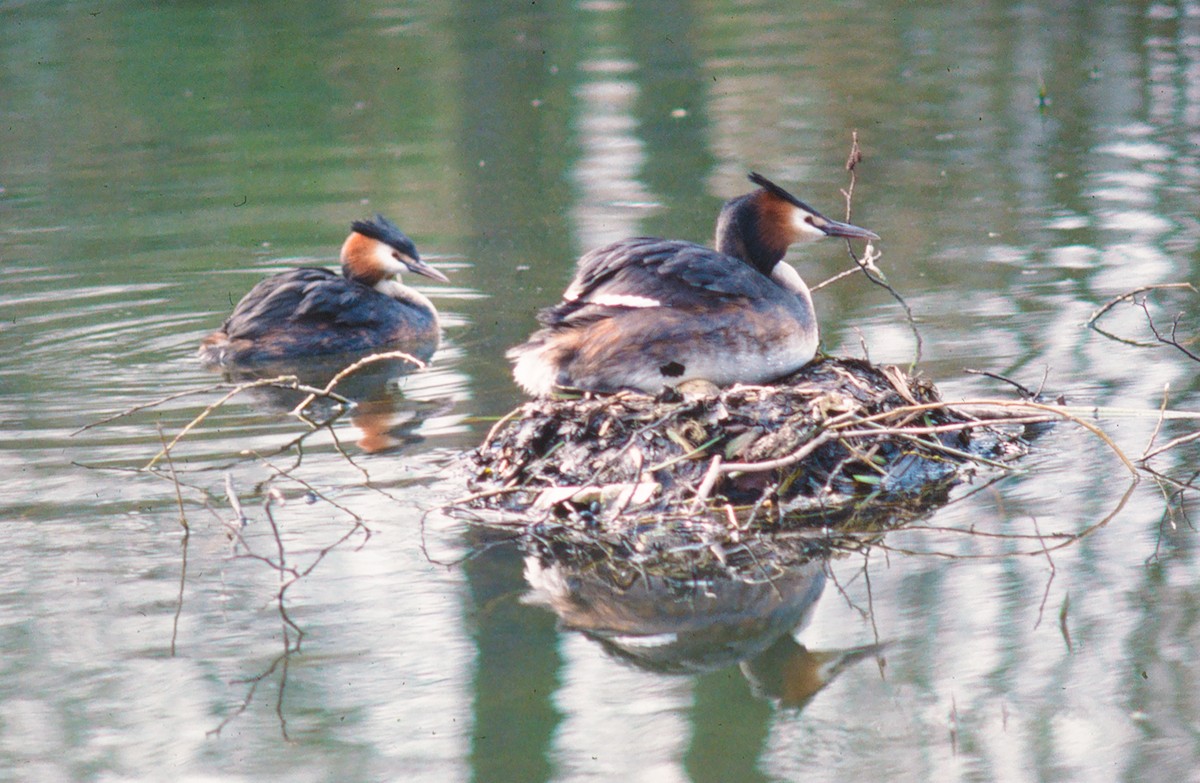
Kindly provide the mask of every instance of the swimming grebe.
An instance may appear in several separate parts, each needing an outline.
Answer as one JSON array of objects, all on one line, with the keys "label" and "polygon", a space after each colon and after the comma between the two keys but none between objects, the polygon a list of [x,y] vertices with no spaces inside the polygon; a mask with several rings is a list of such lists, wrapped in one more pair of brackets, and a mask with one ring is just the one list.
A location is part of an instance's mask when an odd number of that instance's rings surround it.
[{"label": "swimming grebe", "polygon": [[818,343],[818,327],[809,290],[793,267],[781,260],[792,243],[826,236],[879,239],[872,231],[826,218],[760,174],[748,176],[760,188],[726,202],[717,221],[715,250],[688,242],[645,237],[622,240],[583,255],[561,303],[538,314],[543,327],[524,344],[510,350],[516,382],[532,395],[548,395],[558,386],[599,392],[636,388],[653,394],[689,379],[703,379],[718,385],[768,382],[798,369],[813,359]]},{"label": "swimming grebe", "polygon": [[354,221],[340,252],[342,276],[323,268],[302,267],[263,279],[242,298],[221,329],[206,337],[198,351],[203,362],[216,365],[249,364],[301,358],[319,354],[359,352],[390,346],[419,346],[426,359],[436,348],[439,337],[438,314],[428,298],[398,281],[399,273],[406,270],[448,283],[443,274],[422,261],[412,241],[381,214],[371,220]]}]

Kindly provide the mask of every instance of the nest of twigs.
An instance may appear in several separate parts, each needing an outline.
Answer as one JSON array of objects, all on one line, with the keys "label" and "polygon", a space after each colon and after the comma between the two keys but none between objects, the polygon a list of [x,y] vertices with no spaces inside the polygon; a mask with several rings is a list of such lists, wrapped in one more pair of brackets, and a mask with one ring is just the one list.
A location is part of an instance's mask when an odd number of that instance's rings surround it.
[{"label": "nest of twigs", "polygon": [[979,426],[979,421],[942,402],[934,385],[892,366],[876,366],[862,360],[825,358],[772,385],[681,390],[656,397],[635,393],[530,401],[500,422],[473,455],[473,505],[523,514],[527,521],[595,517],[607,530],[622,529],[675,516],[695,517],[711,511],[746,525],[777,525],[789,519],[861,508],[866,498],[882,506],[901,497],[910,499],[945,490],[977,464],[1020,449],[1018,436]]}]

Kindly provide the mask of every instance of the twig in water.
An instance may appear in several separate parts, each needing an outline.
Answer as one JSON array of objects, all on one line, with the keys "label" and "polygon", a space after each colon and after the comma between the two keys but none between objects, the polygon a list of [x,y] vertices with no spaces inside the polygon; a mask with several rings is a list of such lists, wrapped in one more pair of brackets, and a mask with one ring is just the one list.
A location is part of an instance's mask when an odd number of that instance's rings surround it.
[{"label": "twig in water", "polygon": [[[828,577],[833,583],[838,592],[851,610],[858,612],[863,619],[867,619],[871,615],[868,611],[857,605],[851,597],[845,588],[838,579],[835,571],[832,566],[832,561],[827,559],[823,566]],[[860,570],[849,582],[852,584]]]},{"label": "twig in water", "polygon": [[1068,652],[1073,652],[1073,647],[1067,621],[1070,603],[1069,598],[1069,591],[1065,597],[1059,615],[1059,622],[1061,632],[1067,646]]},{"label": "twig in water", "polygon": [[1147,318],[1148,323],[1152,332],[1159,343],[1171,346],[1177,349],[1183,353],[1189,358],[1194,361],[1200,362],[1200,356],[1194,353],[1179,343],[1176,337],[1179,321],[1182,317],[1182,313],[1178,314],[1173,321],[1171,331],[1170,337],[1167,338],[1161,335],[1150,313],[1144,298],[1139,304],[1145,313]]},{"label": "twig in water", "polygon": [[1153,431],[1139,460],[1140,462],[1144,463],[1160,432],[1163,425],[1165,414],[1168,405],[1170,382],[1164,384],[1162,404],[1160,406],[1160,414],[1157,420]]},{"label": "twig in water", "polygon": [[1118,304],[1123,301],[1150,290],[1186,288],[1194,292],[1198,291],[1191,283],[1173,283],[1149,285],[1136,288],[1114,297],[1092,313],[1085,325],[1094,329],[1096,322],[1106,313]]},{"label": "twig in water", "polygon": [[133,414],[140,411],[158,406],[170,401],[186,396],[201,394],[223,388],[227,385],[223,383],[218,383],[203,388],[180,391],[154,400],[146,403],[142,403],[92,422],[77,429],[70,433],[69,437],[72,437],[90,429]]},{"label": "twig in water", "polygon": [[240,705],[228,715],[215,727],[206,732],[206,736],[219,736],[224,727],[228,725],[235,718],[245,712],[253,698],[258,685],[276,669],[281,661],[282,655],[275,658],[266,670],[255,676],[239,682],[248,682],[251,686]]},{"label": "twig in water", "polygon": [[959,719],[957,711],[956,699],[953,691],[951,694],[952,703],[949,718],[950,725],[949,730],[949,737],[951,745],[952,756],[957,757],[957,744],[959,732]]},{"label": "twig in water", "polygon": [[1155,476],[1157,486],[1164,501],[1164,506],[1158,526],[1154,551],[1145,559],[1147,564],[1158,561],[1163,543],[1164,528],[1168,527],[1173,533],[1178,527],[1175,518],[1174,506],[1176,498],[1181,496],[1184,490],[1169,490],[1170,483],[1159,479]]},{"label": "twig in water", "polygon": [[[287,645],[287,641],[285,636],[285,651],[274,658],[265,670],[259,674],[249,678],[235,681],[235,683],[249,683],[250,687],[240,704],[215,727],[206,732],[205,736],[219,736],[222,730],[235,719],[246,711],[253,699],[259,684],[274,673],[281,663],[285,663],[296,650]],[[283,690],[286,685],[286,670],[280,681],[280,690]],[[282,724],[282,729],[286,739],[286,724]]]},{"label": "twig in water", "polygon": [[[287,722],[283,708],[284,697],[287,689],[287,684],[291,655],[284,654],[276,700],[275,711],[280,727],[282,736],[285,741],[291,742],[287,729]],[[290,642],[286,627],[283,630],[285,653],[288,651]],[[296,643],[291,652],[299,652],[299,639]]]},{"label": "twig in water", "polygon": [[236,395],[250,389],[266,386],[286,384],[299,384],[297,376],[291,375],[258,380],[237,385],[218,400],[208,406],[195,417],[143,467],[148,471],[179,442],[189,432]]},{"label": "twig in water", "polygon": [[226,472],[225,479],[225,493],[232,509],[234,511],[239,528],[245,526],[247,522],[247,518],[236,492],[233,483],[232,474]]},{"label": "twig in water", "polygon": [[333,396],[332,391],[344,378],[365,366],[377,362],[390,359],[399,359],[413,364],[419,369],[426,369],[427,363],[405,352],[399,351],[389,351],[368,356],[358,360],[339,371],[326,385],[323,389],[312,391],[290,412],[294,415],[299,415],[315,398],[323,396]]},{"label": "twig in water", "polygon": [[[282,582],[289,570],[286,563],[286,552],[272,508],[272,504],[277,501],[282,504],[284,499],[281,491],[273,487],[268,493],[263,503],[263,510],[268,520],[277,548],[279,577]],[[296,575],[293,569],[290,574]]]},{"label": "twig in water", "polygon": [[[448,507],[430,508],[421,515],[419,528],[420,534],[420,542],[419,549],[428,563],[448,568],[452,568],[471,560],[487,552],[496,547],[508,545],[520,540],[523,534],[528,532],[528,527],[523,523],[513,525],[514,530],[510,536],[490,540],[481,545],[477,544],[467,549],[463,555],[453,560],[442,560],[435,558],[430,554],[427,537],[427,519],[430,514],[436,512],[446,513]],[[477,523],[491,530],[498,528],[500,524],[490,521],[485,522],[477,517]],[[465,509],[454,509],[459,512],[465,512]],[[468,521],[465,524],[476,524],[476,522]]]},{"label": "twig in water", "polygon": [[[969,406],[995,406],[1001,408],[1027,408],[1048,413],[1071,422],[1089,431],[1106,444],[1117,456],[1136,480],[1138,473],[1137,468],[1124,452],[1101,428],[1073,413],[1067,407],[1030,401],[999,400],[976,400],[957,403],[952,407]],[[855,424],[878,420],[902,411],[907,412],[936,409],[947,405],[946,403],[928,403],[900,408],[866,417]]]},{"label": "twig in water", "polygon": [[964,372],[968,374],[979,375],[1003,382],[1015,387],[1023,399],[1035,399],[1039,396],[1040,388],[1038,392],[1034,392],[1027,387],[1016,381],[994,372],[969,368],[965,368]]},{"label": "twig in water", "polygon": [[[183,534],[181,546],[181,570],[176,610],[173,618],[170,648],[170,656],[175,658],[179,621],[182,612],[186,579],[188,546],[190,539],[190,527],[186,517],[181,490],[173,463],[168,453],[168,464],[175,491]],[[160,440],[165,449],[165,436],[159,423],[157,427]]]},{"label": "twig in water", "polygon": [[[292,474],[289,469],[283,469],[263,457],[259,457],[260,462],[274,472],[277,476],[296,483],[302,487],[314,497],[328,503],[351,518],[355,523],[355,528],[362,528],[365,534],[369,537],[372,531],[368,528],[361,516],[346,506],[339,503],[321,492],[310,483]],[[278,495],[282,501],[282,495],[277,489],[273,489]]]},{"label": "twig in water", "polygon": [[[1091,535],[1111,522],[1125,507],[1139,483],[1139,477],[1135,476],[1116,506],[1108,515],[1077,533],[1067,534],[1056,534],[1057,543],[1047,547],[1043,538],[1041,548],[1031,551],[1017,552],[970,554],[951,553],[933,550],[918,550],[905,547],[892,546],[883,541],[874,541],[873,546],[885,552],[893,551],[907,556],[930,556],[956,560],[989,560],[1020,556],[1031,556],[1066,548]],[[949,532],[966,532],[972,535],[987,535],[974,530],[964,531],[953,528],[944,528]],[[989,537],[1000,537],[993,535]]]},{"label": "twig in water", "polygon": [[1092,313],[1085,325],[1105,337],[1118,342],[1136,347],[1153,347],[1156,343],[1124,338],[1109,332],[1099,327],[1098,322],[1101,317],[1122,301],[1133,300],[1138,294],[1161,289],[1176,289],[1185,288],[1194,292],[1198,291],[1191,283],[1168,283],[1143,286],[1130,290],[1111,299]]},{"label": "twig in water", "polygon": [[1196,431],[1176,438],[1163,445],[1151,450],[1144,454],[1138,461],[1144,465],[1149,460],[1158,455],[1184,444],[1200,439],[1200,431]]},{"label": "twig in water", "polygon": [[[308,396],[290,412],[305,421],[304,410],[315,398],[323,397],[333,400],[346,408],[353,407],[353,401],[332,391],[344,378],[366,365],[388,359],[401,359],[422,368],[426,366],[424,362],[404,352],[394,351],[364,357],[339,371],[323,388],[316,388],[301,383],[296,375],[285,375],[237,384],[218,400],[208,406],[195,417],[161,450],[156,454],[143,469],[149,470],[169,451],[175,447],[186,435],[236,395],[249,390],[266,386],[273,386],[305,392]],[[136,407],[105,420],[111,420],[135,411],[144,409],[192,392],[182,392],[175,395]],[[331,422],[335,416],[320,425],[310,422],[315,429]],[[226,387],[223,383],[209,389]],[[297,440],[308,437],[307,432]]]},{"label": "twig in water", "polygon": [[1039,608],[1037,620],[1034,626],[1034,631],[1038,628],[1042,620],[1045,605],[1049,595],[1051,585],[1056,575],[1056,568],[1051,555],[1040,532],[1036,516],[1031,518],[1035,533],[1040,543],[1042,543],[1042,550],[1048,562],[1050,569],[1050,575],[1046,584],[1042,600]]},{"label": "twig in water", "polygon": [[873,592],[869,572],[869,562],[871,551],[869,548],[864,551],[864,557],[863,570],[867,599],[868,617],[871,623],[874,643],[878,646],[880,639],[873,608]]}]

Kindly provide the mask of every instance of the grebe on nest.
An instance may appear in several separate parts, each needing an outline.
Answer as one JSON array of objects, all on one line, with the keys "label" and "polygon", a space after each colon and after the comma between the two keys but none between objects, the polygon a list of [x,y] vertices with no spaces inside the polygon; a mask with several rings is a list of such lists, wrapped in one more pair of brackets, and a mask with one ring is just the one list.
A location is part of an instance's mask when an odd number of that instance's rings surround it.
[{"label": "grebe on nest", "polygon": [[215,365],[238,365],[297,359],[320,354],[360,352],[389,347],[413,346],[428,359],[439,341],[439,320],[434,306],[423,294],[400,283],[399,273],[406,270],[448,283],[443,274],[421,260],[413,242],[397,226],[379,214],[374,219],[354,222],[340,252],[342,276],[324,268],[302,267],[263,279],[244,296],[220,329],[204,339],[198,352],[203,362]]},{"label": "grebe on nest", "polygon": [[760,188],[726,202],[717,221],[715,250],[688,242],[645,237],[621,240],[583,255],[561,303],[538,314],[542,327],[527,342],[508,351],[517,383],[532,395],[547,396],[557,387],[606,392],[630,388],[655,393],[689,379],[703,379],[722,386],[738,383],[765,383],[795,371],[815,357],[819,332],[810,292],[794,268],[782,260],[791,243],[828,236],[879,239],[872,231],[826,218],[760,174],[748,176]]}]

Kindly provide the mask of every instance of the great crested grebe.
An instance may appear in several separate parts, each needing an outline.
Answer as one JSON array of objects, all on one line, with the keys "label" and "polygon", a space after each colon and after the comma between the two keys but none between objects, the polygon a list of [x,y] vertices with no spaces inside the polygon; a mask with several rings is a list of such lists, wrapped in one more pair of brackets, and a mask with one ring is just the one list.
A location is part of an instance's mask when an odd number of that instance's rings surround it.
[{"label": "great crested grebe", "polygon": [[717,220],[715,250],[685,241],[644,238],[625,239],[591,251],[580,258],[575,275],[560,304],[539,312],[540,329],[527,342],[508,351],[517,383],[532,395],[549,395],[557,386],[603,392],[631,388],[653,393],[690,379],[703,379],[718,385],[768,382],[801,368],[814,357],[818,343],[818,328],[810,292],[794,268],[782,260],[791,243],[828,236],[879,239],[872,231],[829,219],[756,172],[748,176],[759,189],[726,202]]},{"label": "great crested grebe", "polygon": [[304,267],[277,274],[259,282],[241,300],[219,330],[206,337],[199,348],[200,359],[212,365],[238,365],[297,359],[320,354],[359,352],[390,346],[420,346],[425,358],[435,350],[439,339],[438,313],[427,297],[399,282],[399,273],[406,270],[448,283],[446,276],[421,260],[414,244],[397,226],[379,214],[373,219],[353,222],[340,254],[342,276],[324,268]]}]

